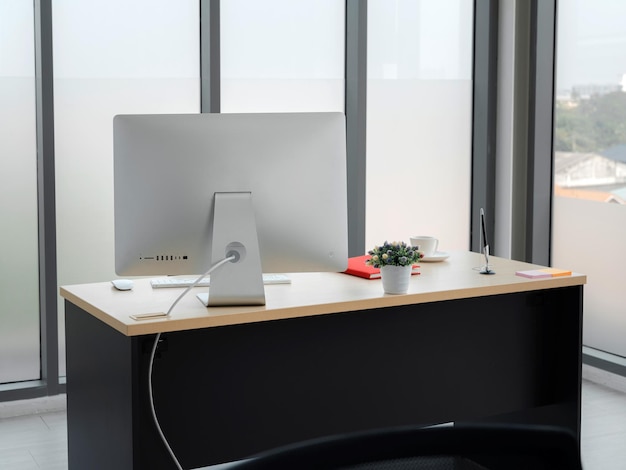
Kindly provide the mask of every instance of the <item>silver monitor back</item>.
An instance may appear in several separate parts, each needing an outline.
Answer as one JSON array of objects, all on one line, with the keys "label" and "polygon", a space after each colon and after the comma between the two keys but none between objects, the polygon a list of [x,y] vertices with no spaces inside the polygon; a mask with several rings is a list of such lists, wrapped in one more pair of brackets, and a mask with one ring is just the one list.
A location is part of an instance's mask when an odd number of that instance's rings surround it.
[{"label": "silver monitor back", "polygon": [[118,115],[114,119],[115,268],[118,275],[171,275],[204,273],[216,260],[211,258],[214,193],[251,192],[263,272],[344,271],[347,263],[347,210],[345,116],[341,113],[263,113],[251,114]]}]

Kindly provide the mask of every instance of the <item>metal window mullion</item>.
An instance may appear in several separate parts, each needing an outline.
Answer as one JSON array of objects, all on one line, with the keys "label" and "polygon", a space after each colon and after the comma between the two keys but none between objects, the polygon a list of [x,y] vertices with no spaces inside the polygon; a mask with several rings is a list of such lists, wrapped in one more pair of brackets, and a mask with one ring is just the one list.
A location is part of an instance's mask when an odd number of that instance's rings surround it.
[{"label": "metal window mullion", "polygon": [[349,256],[359,256],[365,252],[366,193],[366,130],[367,68],[367,0],[346,0],[345,55],[345,106],[346,122],[348,213],[348,246]]},{"label": "metal window mullion", "polygon": [[201,0],[200,5],[200,63],[201,85],[201,113],[217,113],[221,112],[221,82],[220,59],[220,0]]},{"label": "metal window mullion", "polygon": [[56,232],[55,185],[54,122],[52,28],[52,15],[51,0],[35,0],[35,49],[36,115],[38,199],[40,312],[41,356],[41,379],[45,383],[48,395],[60,394],[61,388],[59,382],[58,325],[57,301],[58,297],[57,278]]},{"label": "metal window mullion", "polygon": [[528,165],[526,231],[526,261],[544,265],[550,265],[550,255],[553,179],[553,135],[554,113],[554,84],[556,21],[556,0],[533,0],[531,14],[530,75],[529,79],[530,87],[528,134]]},{"label": "metal window mullion", "polygon": [[[498,0],[476,0],[474,4],[474,45],[473,80],[472,180],[471,184],[470,223],[471,230],[469,243],[472,251],[480,252],[480,238],[479,209],[484,208],[487,233],[487,238],[493,244],[495,219],[495,187],[497,100]],[[494,253],[494,245],[490,250]]]}]

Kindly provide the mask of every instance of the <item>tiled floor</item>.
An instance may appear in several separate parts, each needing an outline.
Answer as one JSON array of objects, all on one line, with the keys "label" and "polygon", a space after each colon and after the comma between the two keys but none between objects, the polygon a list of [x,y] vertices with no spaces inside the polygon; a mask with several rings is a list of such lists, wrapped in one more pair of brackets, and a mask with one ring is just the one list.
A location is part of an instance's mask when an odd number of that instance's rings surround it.
[{"label": "tiled floor", "polygon": [[0,469],[7,470],[67,470],[67,432],[66,413],[62,411],[45,413],[40,415],[30,415],[4,419],[0,420]]},{"label": "tiled floor", "polygon": [[626,470],[626,394],[593,382],[583,381],[582,394],[582,410],[581,453],[585,470]]},{"label": "tiled floor", "polygon": [[[67,433],[66,415],[64,410],[31,415],[0,419],[0,470],[67,470]],[[626,394],[597,383],[584,380],[582,391],[582,457],[585,470],[626,470]]]}]

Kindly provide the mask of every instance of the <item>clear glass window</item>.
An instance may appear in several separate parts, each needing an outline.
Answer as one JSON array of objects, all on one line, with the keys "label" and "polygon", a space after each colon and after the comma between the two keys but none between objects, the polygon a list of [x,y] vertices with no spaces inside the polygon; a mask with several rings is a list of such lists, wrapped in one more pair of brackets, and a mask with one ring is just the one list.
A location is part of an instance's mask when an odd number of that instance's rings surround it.
[{"label": "clear glass window", "polygon": [[263,112],[344,111],[344,88],[345,2],[338,0],[230,0],[220,4],[221,27],[221,112]]},{"label": "clear glass window", "polygon": [[2,48],[0,63],[0,172],[2,179],[0,186],[0,244],[2,251],[0,258],[0,383],[40,379],[38,244],[36,113],[34,26],[34,2],[15,2],[0,2],[0,44]]},{"label": "clear glass window", "polygon": [[[117,114],[192,113],[200,111],[199,34],[199,0],[97,0],[91,1],[65,0],[53,4],[55,119],[55,155],[56,161],[58,281],[60,285],[103,281],[115,278],[114,268],[113,169],[113,117]],[[64,348],[63,305],[59,299],[60,373],[64,375]]]},{"label": "clear glass window", "polygon": [[626,24],[623,20],[626,15],[626,3],[607,0],[561,0],[558,9],[557,67],[556,72],[557,85],[554,150],[554,194],[552,248],[552,265],[585,273],[588,277],[584,299],[584,345],[626,357],[626,316],[622,313],[626,298],[621,280],[623,278],[621,260],[626,259],[626,245],[623,241],[626,224]]}]

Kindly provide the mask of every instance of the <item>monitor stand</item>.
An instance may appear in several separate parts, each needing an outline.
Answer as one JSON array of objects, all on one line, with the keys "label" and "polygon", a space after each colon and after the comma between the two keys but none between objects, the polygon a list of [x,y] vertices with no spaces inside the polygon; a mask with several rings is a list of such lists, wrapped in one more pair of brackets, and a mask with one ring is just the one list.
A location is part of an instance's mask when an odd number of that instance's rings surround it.
[{"label": "monitor stand", "polygon": [[259,246],[251,192],[234,192],[232,193],[215,193],[213,213],[212,241],[211,246],[211,259],[213,263],[217,262],[231,255],[237,257],[234,261],[225,264],[212,272],[208,297],[207,294],[196,296],[207,306],[265,305],[265,298]]}]

